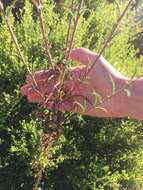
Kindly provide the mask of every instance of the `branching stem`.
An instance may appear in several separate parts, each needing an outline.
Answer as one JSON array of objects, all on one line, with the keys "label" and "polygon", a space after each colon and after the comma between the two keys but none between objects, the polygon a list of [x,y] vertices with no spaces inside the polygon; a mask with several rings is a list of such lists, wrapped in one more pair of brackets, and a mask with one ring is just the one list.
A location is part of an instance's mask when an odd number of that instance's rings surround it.
[{"label": "branching stem", "polygon": [[31,73],[30,68],[29,70],[29,66],[24,57],[21,50],[17,40],[16,35],[15,35],[13,30],[11,26],[9,18],[4,9],[3,2],[2,4],[1,0],[0,1],[0,10],[2,13],[5,19],[9,32],[16,47],[18,53],[23,63],[26,67],[29,73]]},{"label": "branching stem", "polygon": [[31,76],[33,80],[34,85],[33,86],[33,87],[38,94],[40,95],[43,100],[44,100],[44,98],[41,92],[39,91],[37,83],[33,74],[30,70],[29,66],[22,53],[20,46],[19,46],[17,38],[13,30],[8,16],[4,9],[3,2],[2,4],[1,0],[0,1],[0,10],[2,13],[5,19],[9,32],[14,43],[17,51],[23,63],[23,64],[26,68],[28,72]]},{"label": "branching stem", "polygon": [[82,6],[84,2],[84,0],[80,0],[77,12],[77,14],[74,25],[73,34],[72,34],[70,43],[68,53],[66,59],[67,61],[69,58],[69,56],[71,51],[73,47],[74,40],[76,33],[78,25],[78,23],[80,16],[80,11]]},{"label": "branching stem", "polygon": [[53,70],[55,70],[54,65],[52,58],[52,55],[51,55],[49,46],[46,32],[44,20],[42,10],[42,0],[32,0],[33,3],[37,9],[38,14],[40,23],[40,27],[43,38],[45,49],[47,55],[48,61],[51,66]]},{"label": "branching stem", "polygon": [[121,14],[118,18],[117,21],[113,26],[111,32],[109,36],[105,42],[101,50],[100,50],[98,55],[94,62],[92,63],[86,74],[87,76],[93,68],[94,66],[100,58],[102,54],[103,54],[105,50],[108,46],[108,45],[111,41],[112,40],[115,33],[119,25],[126,13],[130,6],[133,1],[134,0],[129,0],[129,3],[128,1],[127,5]]},{"label": "branching stem", "polygon": [[40,183],[42,177],[43,169],[42,167],[38,172],[36,181],[32,190],[38,190],[38,187]]},{"label": "branching stem", "polygon": [[[68,47],[70,34],[72,21],[72,15],[70,14],[69,22],[68,27],[68,32],[66,42],[66,53],[68,51]],[[71,13],[73,13],[73,10],[74,0],[72,0],[71,5]]]}]

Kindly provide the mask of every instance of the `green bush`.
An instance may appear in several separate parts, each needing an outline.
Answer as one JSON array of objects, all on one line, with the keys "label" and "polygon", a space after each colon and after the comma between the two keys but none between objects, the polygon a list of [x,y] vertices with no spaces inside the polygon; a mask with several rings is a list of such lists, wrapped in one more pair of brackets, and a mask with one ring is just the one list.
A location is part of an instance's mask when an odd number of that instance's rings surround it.
[{"label": "green bush", "polygon": [[[26,69],[22,64],[11,38],[4,20],[1,21],[0,28],[0,124],[0,190],[31,190],[35,180],[37,170],[36,165],[44,166],[45,170],[41,184],[41,188],[45,190],[62,190],[66,189],[73,190],[121,190],[125,189],[134,190],[141,190],[143,187],[143,178],[142,174],[143,166],[143,137],[143,122],[125,119],[101,119],[76,115],[71,117],[64,127],[64,132],[51,149],[51,158],[44,158],[41,149],[41,133],[43,126],[42,122],[33,116],[33,112],[37,109],[37,105],[28,103],[25,97],[21,97],[20,88],[25,82]],[[78,32],[75,41],[75,47],[83,46],[91,49],[95,51],[99,51],[119,13],[114,3],[110,3],[104,0],[100,1],[86,1],[86,6],[79,23]],[[129,11],[126,17],[122,22],[115,37],[106,51],[104,55],[116,68],[128,76],[132,76],[136,70],[136,75],[142,75],[142,57],[136,58],[136,54],[138,51],[129,41],[135,37],[140,30],[140,25],[133,23],[133,11]],[[47,64],[47,60],[44,54],[39,26],[39,21],[34,17],[32,5],[25,0],[24,13],[20,22],[16,22],[11,14],[10,16],[11,24],[16,34],[23,53],[32,70],[36,70],[45,68]],[[48,1],[44,1],[44,14],[47,28],[50,28],[52,32],[49,36],[49,40],[52,46],[52,54],[59,62],[63,57],[62,49],[65,45],[65,40],[67,24],[68,11],[62,6],[60,10]],[[70,2],[66,1],[67,5]]]}]

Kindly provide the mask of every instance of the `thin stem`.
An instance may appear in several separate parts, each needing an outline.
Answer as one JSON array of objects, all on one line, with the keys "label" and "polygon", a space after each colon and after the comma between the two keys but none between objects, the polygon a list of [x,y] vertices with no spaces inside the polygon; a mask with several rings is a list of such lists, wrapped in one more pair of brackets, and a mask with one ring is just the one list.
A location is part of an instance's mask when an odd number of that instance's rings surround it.
[{"label": "thin stem", "polygon": [[18,53],[23,63],[26,67],[29,73],[31,73],[30,68],[29,70],[29,66],[24,57],[21,50],[17,40],[16,35],[15,35],[11,25],[10,22],[9,18],[5,11],[4,12],[3,2],[2,4],[1,0],[0,1],[0,10],[2,13],[5,19],[9,32],[16,47]]},{"label": "thin stem", "polygon": [[47,36],[45,26],[43,15],[42,10],[42,4],[41,0],[32,0],[33,3],[36,7],[38,12],[40,23],[40,27],[43,38],[45,49],[47,55],[48,61],[51,66],[53,70],[55,70],[54,68],[54,64],[52,60],[52,58],[49,47]]},{"label": "thin stem", "polygon": [[73,47],[74,40],[76,33],[78,25],[78,23],[80,16],[80,11],[82,6],[84,2],[84,0],[80,0],[77,12],[76,20],[75,20],[73,33],[71,39],[68,52],[66,59],[67,61],[69,58],[69,56],[71,51]]},{"label": "thin stem", "polygon": [[[105,50],[108,46],[108,45],[111,41],[112,40],[117,29],[119,25],[126,13],[130,6],[133,1],[134,0],[129,0],[129,1],[126,6],[122,13],[121,14],[118,18],[116,24],[113,25],[111,32],[109,36],[105,42],[105,43],[100,51],[99,55],[97,57],[93,63],[92,63],[90,67],[86,72],[83,79],[82,78],[82,82],[85,78],[86,79],[87,76],[93,68],[94,66],[97,62]],[[125,84],[122,88],[117,90],[116,93],[115,93],[108,97],[103,100],[98,104],[95,106],[99,106],[112,98],[116,95],[124,91],[129,84],[130,84],[130,85],[134,83],[137,79],[133,80],[133,77],[131,77],[131,79],[128,84]],[[86,111],[88,111],[92,109],[92,108],[88,110]],[[133,75],[134,77],[134,74]]]},{"label": "thin stem", "polygon": [[28,72],[31,76],[33,80],[33,87],[35,90],[40,96],[44,101],[44,98],[42,94],[38,88],[38,87],[37,83],[33,74],[30,70],[29,66],[24,57],[21,50],[19,45],[18,42],[18,41],[14,32],[11,25],[9,18],[4,9],[3,4],[1,1],[1,0],[0,1],[0,10],[2,13],[5,19],[9,32],[14,43],[16,47],[18,53],[23,63],[28,71]]},{"label": "thin stem", "polygon": [[[68,27],[68,30],[66,42],[66,53],[68,51],[68,47],[70,34],[71,27],[72,19],[72,15],[70,15]],[[74,0],[72,0],[71,5],[71,13],[73,13],[73,10]]]},{"label": "thin stem", "polygon": [[[54,142],[56,139],[54,138],[52,132],[51,135],[50,135],[46,149],[45,148],[45,142],[42,142],[42,153],[44,153],[44,156],[48,158],[49,150],[52,146]],[[34,185],[32,190],[38,190],[38,188],[42,179],[44,170],[44,167],[40,167],[37,175],[36,181]],[[41,135],[42,139],[44,134],[43,132],[43,130]],[[59,132],[58,132],[59,134],[61,133]],[[40,140],[43,141],[43,139]]]},{"label": "thin stem", "polygon": [[36,183],[34,185],[33,190],[38,190],[38,187],[40,183],[42,177],[43,169],[43,168],[39,170],[38,175],[36,181]]},{"label": "thin stem", "polygon": [[[21,59],[23,63],[26,67],[29,73],[32,77],[34,84],[33,86],[36,92],[44,99],[43,95],[40,92],[37,88],[37,84],[35,79],[29,68],[29,66],[24,57],[21,51],[20,47],[18,43],[18,41],[15,34],[14,33],[12,27],[10,23],[9,17],[8,16],[4,10],[3,3],[2,4],[1,0],[0,1],[0,10],[2,13],[5,19],[9,32],[16,47],[17,51],[18,52]],[[35,184],[33,190],[37,190],[38,187],[40,183],[42,176],[43,169],[40,169],[38,173],[38,176]]]},{"label": "thin stem", "polygon": [[92,69],[99,59],[105,50],[108,46],[108,45],[111,41],[112,40],[115,33],[121,21],[125,15],[131,4],[133,0],[129,0],[129,3],[128,1],[127,5],[124,10],[118,18],[116,24],[113,25],[111,32],[109,36],[105,42],[105,43],[100,51],[98,56],[97,57],[88,70],[86,74],[87,75],[89,74]]}]

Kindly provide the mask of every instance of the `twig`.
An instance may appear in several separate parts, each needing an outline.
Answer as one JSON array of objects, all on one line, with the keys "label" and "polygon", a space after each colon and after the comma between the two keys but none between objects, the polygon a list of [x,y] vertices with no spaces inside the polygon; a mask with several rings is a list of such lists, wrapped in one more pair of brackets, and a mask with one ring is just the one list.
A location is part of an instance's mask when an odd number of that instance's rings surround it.
[{"label": "twig", "polygon": [[[91,65],[89,69],[88,68],[82,80],[83,83],[83,80],[85,80],[87,76],[93,68],[94,66],[100,58],[103,53],[108,46],[109,42],[110,43],[114,36],[115,32],[117,29],[121,21],[125,15],[131,4],[133,0],[129,0],[129,1],[126,6],[122,13],[121,14],[118,18],[116,24],[113,25],[111,32],[109,36],[105,42],[103,46],[95,60]],[[101,100],[103,101],[99,103],[95,106],[99,106],[112,98],[126,89],[126,86],[127,88],[130,83],[130,85],[134,83],[137,79],[133,80],[134,74],[133,75],[128,83],[123,86],[122,88],[117,90],[116,93],[115,93],[108,97],[103,100]],[[74,40],[71,40],[71,45],[73,41]],[[88,110],[86,111],[88,111],[92,109],[92,108]],[[71,52],[69,52],[68,57],[70,53]],[[72,46],[73,45],[69,46],[72,47]],[[76,29],[75,30],[76,32]]]},{"label": "twig", "polygon": [[15,45],[18,53],[19,53],[19,55],[23,63],[26,67],[29,73],[31,73],[30,68],[29,70],[29,66],[24,57],[21,50],[17,40],[16,35],[15,35],[11,26],[10,21],[8,16],[4,10],[4,7],[2,2],[1,1],[1,0],[0,1],[0,10],[2,13],[4,17],[9,31]]},{"label": "twig", "polygon": [[[112,28],[111,32],[108,38],[102,48],[99,54],[95,60],[87,71],[87,72],[84,77],[85,80],[86,77],[90,72],[101,56],[107,47],[109,43],[110,43],[113,38],[115,32],[118,26],[125,15],[131,4],[133,0],[129,0],[128,4],[127,5],[124,10],[118,18],[116,23]],[[98,104],[95,106],[100,106],[102,104],[106,102],[115,96],[124,91],[129,84],[130,84],[130,85],[134,83],[137,79],[136,80],[132,80],[133,78],[132,76],[131,79],[128,84],[125,84],[122,88],[117,90],[116,93],[115,93],[108,97],[103,100]],[[93,108],[90,109],[86,111],[89,111]],[[133,75],[134,77],[134,74]]]},{"label": "twig", "polygon": [[18,42],[18,41],[14,32],[11,25],[9,18],[4,9],[3,2],[2,4],[1,0],[0,1],[0,10],[2,13],[5,19],[9,32],[14,43],[16,47],[18,53],[23,63],[28,71],[28,72],[31,76],[33,80],[34,85],[33,86],[34,90],[38,93],[43,100],[44,100],[44,98],[42,94],[38,88],[38,87],[37,83],[33,74],[30,70],[29,66],[24,57],[21,50],[19,45]]},{"label": "twig", "polygon": [[[52,134],[52,132],[49,138],[47,143],[48,143],[46,146],[46,150],[45,147],[45,142],[42,142],[42,148],[42,153],[44,153],[44,156],[48,158],[49,151],[53,144],[55,140],[55,139]],[[36,177],[36,182],[35,182],[32,190],[38,190],[38,188],[42,179],[44,170],[44,167],[40,167],[38,171],[37,178]],[[43,134],[43,130],[41,136],[43,138],[44,132]],[[45,139],[41,139],[41,141],[42,141]]]},{"label": "twig", "polygon": [[38,190],[38,187],[40,183],[42,177],[43,169],[44,168],[40,169],[37,176],[36,183],[35,182],[34,186],[32,190]]},{"label": "twig", "polygon": [[[116,23],[117,24],[113,25],[111,32],[109,36],[105,42],[105,43],[100,51],[98,56],[97,56],[95,60],[91,65],[90,67],[86,72],[82,80],[82,83],[84,79],[85,80],[87,76],[93,68],[94,66],[100,58],[103,53],[108,46],[108,45],[111,41],[113,38],[114,34],[118,27],[121,21],[125,15],[131,4],[133,0],[129,0],[128,4],[127,5],[124,10],[118,18]],[[117,90],[116,93],[115,93],[108,97],[103,100],[103,101],[96,105],[97,106],[98,106],[106,102],[112,98],[116,95],[120,93],[125,90],[128,85],[130,84],[130,85],[134,83],[137,79],[135,80],[131,80],[134,78],[132,77],[129,83],[124,85],[124,87],[121,87],[123,88]],[[89,111],[93,108],[90,109],[86,111]],[[134,74],[133,75],[134,77]]]},{"label": "twig", "polygon": [[40,27],[43,38],[45,49],[47,55],[48,61],[51,66],[53,70],[55,70],[53,60],[52,62],[52,58],[49,47],[47,36],[45,28],[44,20],[42,10],[42,3],[41,1],[43,0],[32,0],[33,3],[37,9],[38,14],[40,22]]},{"label": "twig", "polygon": [[66,59],[67,61],[69,58],[69,57],[71,50],[72,49],[74,40],[76,33],[78,25],[78,23],[80,16],[80,11],[82,6],[84,2],[84,0],[80,0],[77,12],[76,20],[75,20],[73,33],[71,39],[68,52]]},{"label": "twig", "polygon": [[[38,88],[37,90],[37,83],[34,77],[29,68],[29,66],[24,57],[22,53],[16,37],[16,35],[15,35],[11,26],[9,18],[4,9],[3,2],[2,4],[1,0],[0,1],[0,10],[2,13],[5,19],[9,32],[16,47],[18,53],[23,63],[26,67],[29,73],[32,77],[34,84],[33,86],[35,90],[41,97],[44,101],[44,98],[40,91],[39,90]],[[40,169],[38,173],[38,176],[35,184],[33,190],[37,190],[38,187],[40,183],[42,176],[43,169]]]},{"label": "twig", "polygon": [[[66,53],[68,50],[69,39],[71,27],[72,19],[72,15],[70,15],[68,27],[68,30],[66,42]],[[73,10],[74,0],[72,0],[71,5],[71,13],[73,13]]]},{"label": "twig", "polygon": [[90,67],[87,72],[86,75],[88,75],[92,69],[99,59],[107,47],[109,43],[110,43],[113,38],[114,34],[118,27],[121,21],[125,15],[130,6],[133,1],[134,0],[129,0],[128,4],[127,5],[124,10],[118,18],[116,24],[113,25],[111,32],[109,36],[105,42],[105,43],[100,51],[98,56],[97,56],[95,60]]}]

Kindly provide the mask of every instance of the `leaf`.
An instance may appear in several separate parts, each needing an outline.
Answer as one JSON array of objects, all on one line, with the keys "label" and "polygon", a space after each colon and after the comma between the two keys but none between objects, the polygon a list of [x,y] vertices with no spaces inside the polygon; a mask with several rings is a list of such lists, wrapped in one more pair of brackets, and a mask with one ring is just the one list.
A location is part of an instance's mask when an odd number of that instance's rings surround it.
[{"label": "leaf", "polygon": [[116,90],[116,86],[113,78],[111,74],[109,74],[109,77],[111,81],[112,87],[112,95],[115,95]]},{"label": "leaf", "polygon": [[92,10],[91,10],[87,8],[82,8],[84,9],[81,9],[80,15],[82,15],[86,13],[91,14]]},{"label": "leaf", "polygon": [[99,103],[102,103],[102,99],[101,95],[94,91],[93,92],[92,94],[94,99],[93,100],[93,105],[96,110],[96,106],[99,100]]},{"label": "leaf", "polygon": [[[76,101],[75,100],[73,104],[76,106],[80,107],[80,108],[84,113],[85,111],[85,107],[80,103]],[[76,109],[76,108],[75,107],[75,109]]]},{"label": "leaf", "polygon": [[124,89],[125,92],[128,97],[132,96],[131,95],[131,94],[130,90],[126,89]]},{"label": "leaf", "polygon": [[87,108],[87,102],[88,101],[84,100],[84,105],[85,111]]},{"label": "leaf", "polygon": [[16,2],[18,1],[16,0],[14,0],[8,8],[7,7],[6,13],[9,15],[14,7],[15,7]]},{"label": "leaf", "polygon": [[96,107],[96,109],[99,109],[107,113],[107,109],[106,109],[102,107]]},{"label": "leaf", "polygon": [[74,14],[71,10],[71,9],[68,8],[63,6],[63,9],[68,13],[71,18],[74,18]]},{"label": "leaf", "polygon": [[108,111],[104,108],[96,105],[98,105],[102,103],[102,99],[101,95],[94,91],[92,92],[94,93],[92,93],[94,97],[94,98],[93,102],[94,100],[93,106],[94,104],[94,109],[99,109],[105,112],[106,112]]},{"label": "leaf", "polygon": [[98,101],[98,96],[96,94],[92,94],[94,95],[94,100],[93,105],[95,109]]}]

